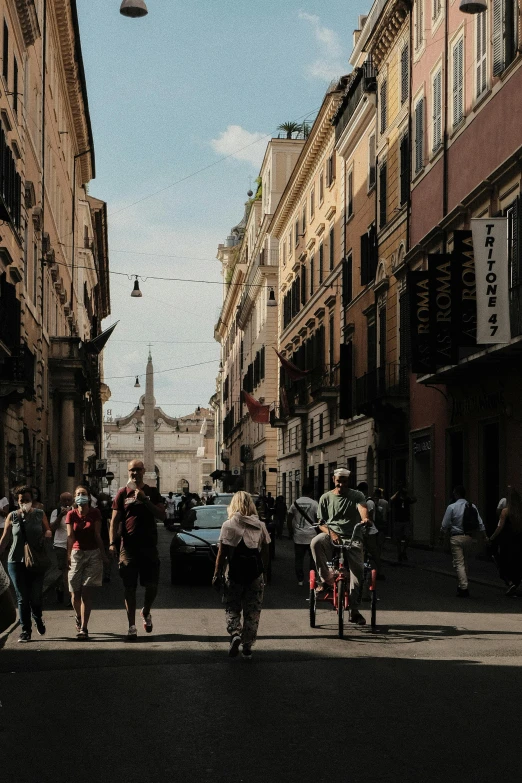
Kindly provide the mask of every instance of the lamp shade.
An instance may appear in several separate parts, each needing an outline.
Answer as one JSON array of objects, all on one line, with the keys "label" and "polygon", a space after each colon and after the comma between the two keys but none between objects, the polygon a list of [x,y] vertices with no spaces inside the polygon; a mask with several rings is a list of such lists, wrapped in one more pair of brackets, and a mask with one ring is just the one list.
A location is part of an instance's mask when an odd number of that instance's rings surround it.
[{"label": "lamp shade", "polygon": [[143,0],[123,0],[120,9],[120,13],[125,16],[132,18],[137,18],[142,17],[148,14],[148,10],[146,4]]},{"label": "lamp shade", "polygon": [[139,377],[140,376],[136,376],[136,380],[134,386],[134,388],[140,388]]},{"label": "lamp shade", "polygon": [[461,0],[459,10],[464,13],[471,14],[478,14],[483,12],[487,10],[487,4],[486,0]]},{"label": "lamp shade", "polygon": [[134,286],[132,291],[131,293],[131,297],[142,297],[142,293],[139,287],[139,282],[137,278],[134,282]]},{"label": "lamp shade", "polygon": [[270,288],[268,301],[267,302],[267,306],[270,307],[276,307],[277,303],[275,297],[275,293],[273,288]]}]

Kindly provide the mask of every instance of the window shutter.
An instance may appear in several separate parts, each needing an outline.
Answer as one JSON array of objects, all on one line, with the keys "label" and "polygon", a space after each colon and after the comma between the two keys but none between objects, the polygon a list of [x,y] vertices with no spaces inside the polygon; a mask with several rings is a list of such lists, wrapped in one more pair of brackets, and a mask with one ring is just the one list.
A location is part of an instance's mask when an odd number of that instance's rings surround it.
[{"label": "window shutter", "polygon": [[347,217],[350,217],[353,213],[353,171],[350,171],[348,175],[347,194]]},{"label": "window shutter", "polygon": [[376,181],[376,142],[375,135],[372,135],[369,140],[369,164],[368,187],[369,189],[375,185]]},{"label": "window shutter", "polygon": [[335,265],[335,255],[334,232],[334,228],[332,227],[329,234],[329,270],[332,271]]},{"label": "window shutter", "polygon": [[375,319],[367,324],[367,368],[368,372],[375,370],[377,365],[377,332]]},{"label": "window shutter", "polygon": [[486,11],[476,15],[476,51],[477,55],[476,68],[476,94],[478,98],[486,89],[487,83],[487,42],[486,38],[487,16]]},{"label": "window shutter", "polygon": [[313,255],[310,259],[310,296],[312,296],[314,292],[314,259]]},{"label": "window shutter", "polygon": [[399,336],[400,348],[400,365],[405,368],[409,367],[411,360],[410,324],[410,300],[408,291],[404,291],[399,298],[399,306],[400,332]]},{"label": "window shutter", "polygon": [[423,147],[424,141],[424,119],[423,115],[424,107],[424,100],[422,97],[417,103],[415,109],[415,172],[417,173],[422,169],[424,161],[424,151]]},{"label": "window shutter", "polygon": [[410,159],[409,142],[409,137],[407,133],[401,138],[400,149],[400,201],[401,205],[405,204],[408,200],[409,195],[410,177],[410,168],[409,163]]},{"label": "window shutter", "polygon": [[463,39],[461,39],[453,46],[453,127],[456,127],[461,121],[463,117]]},{"label": "window shutter", "polygon": [[369,238],[368,233],[364,233],[361,237],[361,285],[366,286],[369,281]]},{"label": "window shutter", "polygon": [[385,131],[387,126],[387,82],[388,81],[384,80],[381,85],[380,94],[380,131],[382,135]]},{"label": "window shutter", "polygon": [[306,272],[306,267],[303,265],[301,268],[301,303],[303,306],[306,302],[307,289],[306,288],[307,277]]},{"label": "window shutter", "polygon": [[493,75],[496,76],[503,72],[504,66],[504,31],[503,27],[504,17],[504,0],[493,0],[492,21],[493,28],[492,33],[493,55]]},{"label": "window shutter", "polygon": [[409,93],[409,47],[406,43],[401,52],[401,104],[404,104],[408,97]]},{"label": "window shutter", "polygon": [[434,78],[433,85],[433,152],[437,151],[440,146],[441,142],[442,114],[442,76],[441,71],[438,71]]},{"label": "window shutter", "polygon": [[322,243],[319,247],[318,271],[318,280],[319,286],[323,281],[323,272],[324,250],[324,246]]},{"label": "window shutter", "polygon": [[381,228],[385,226],[387,221],[387,164],[383,163],[380,168],[379,175],[379,227]]},{"label": "window shutter", "polygon": [[343,261],[342,272],[342,299],[343,307],[345,307],[352,301],[352,257],[351,255]]}]

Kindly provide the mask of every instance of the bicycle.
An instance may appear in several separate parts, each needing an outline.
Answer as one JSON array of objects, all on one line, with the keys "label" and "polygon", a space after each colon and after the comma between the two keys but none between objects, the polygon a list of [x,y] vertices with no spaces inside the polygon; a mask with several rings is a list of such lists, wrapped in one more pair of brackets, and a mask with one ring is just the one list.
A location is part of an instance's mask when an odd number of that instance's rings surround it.
[{"label": "bicycle", "polygon": [[[339,638],[344,638],[345,614],[349,607],[349,587],[350,583],[349,568],[345,567],[345,551],[354,546],[354,536],[359,527],[363,527],[365,523],[357,523],[354,528],[351,538],[340,543],[332,541],[335,551],[332,567],[336,576],[333,586],[321,600],[332,603],[337,613]],[[376,630],[376,609],[377,603],[376,572],[366,552],[364,561],[363,580],[360,591],[366,586],[371,596],[371,629]],[[310,596],[309,601],[310,627],[315,629],[316,623],[317,602],[316,583],[316,571],[310,570]]]}]

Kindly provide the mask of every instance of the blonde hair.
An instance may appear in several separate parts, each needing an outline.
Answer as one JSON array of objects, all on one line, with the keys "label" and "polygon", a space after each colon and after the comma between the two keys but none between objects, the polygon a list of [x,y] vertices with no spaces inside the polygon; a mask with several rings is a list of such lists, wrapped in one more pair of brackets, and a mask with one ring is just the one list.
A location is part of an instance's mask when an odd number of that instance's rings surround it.
[{"label": "blonde hair", "polygon": [[227,510],[229,518],[238,513],[243,516],[257,516],[257,511],[251,496],[250,494],[244,491],[238,491],[233,496]]}]

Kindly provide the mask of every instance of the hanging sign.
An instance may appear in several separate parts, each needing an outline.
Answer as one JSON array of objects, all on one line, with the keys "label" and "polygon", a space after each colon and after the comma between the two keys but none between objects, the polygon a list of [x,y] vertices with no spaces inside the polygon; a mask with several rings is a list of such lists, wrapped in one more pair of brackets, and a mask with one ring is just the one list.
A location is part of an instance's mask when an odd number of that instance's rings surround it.
[{"label": "hanging sign", "polygon": [[434,372],[435,367],[430,325],[431,321],[430,314],[430,276],[428,270],[410,271],[407,284],[409,293],[411,348],[411,369],[413,373],[424,374]]},{"label": "hanging sign", "polygon": [[471,220],[475,261],[477,307],[477,344],[507,343],[511,340],[509,296],[509,272],[507,238],[507,218],[483,218]]},{"label": "hanging sign", "polygon": [[446,254],[433,254],[428,256],[428,268],[430,281],[429,292],[430,324],[430,331],[434,361],[437,367],[458,363],[458,349],[452,335],[452,316],[453,304],[451,278],[451,257]]},{"label": "hanging sign", "polygon": [[452,281],[451,286],[453,300],[452,309],[452,328],[454,344],[458,347],[474,347],[477,343],[476,329],[477,325],[476,292],[476,281],[472,234],[471,230],[456,230],[453,234],[453,251],[451,258]]}]

